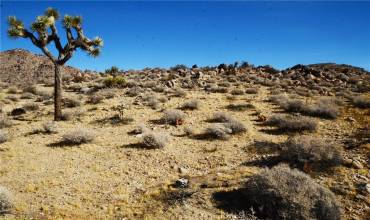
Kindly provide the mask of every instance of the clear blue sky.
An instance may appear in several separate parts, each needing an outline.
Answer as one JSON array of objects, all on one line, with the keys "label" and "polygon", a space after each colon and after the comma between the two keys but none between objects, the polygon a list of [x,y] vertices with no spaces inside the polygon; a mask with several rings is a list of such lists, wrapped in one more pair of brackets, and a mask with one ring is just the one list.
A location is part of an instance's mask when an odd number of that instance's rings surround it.
[{"label": "clear blue sky", "polygon": [[[66,64],[84,69],[103,70],[113,65],[123,69],[140,69],[146,67],[167,67],[180,64],[216,65],[220,63],[230,63],[244,60],[257,65],[269,64],[280,69],[300,63],[305,64],[324,62],[345,63],[370,69],[370,2],[276,2],[256,2],[252,1],[226,2],[160,2],[84,1],[1,1],[1,51],[16,48],[24,48],[34,52],[41,53],[27,39],[11,40],[6,35],[6,18],[10,15],[15,15],[24,20],[25,24],[29,25],[37,15],[42,14],[47,7],[56,7],[62,14],[83,15],[85,32],[90,38],[99,35],[104,39],[105,44],[101,56],[95,59],[88,56],[84,52],[79,52]],[[63,30],[59,30],[60,34],[65,35]]]}]

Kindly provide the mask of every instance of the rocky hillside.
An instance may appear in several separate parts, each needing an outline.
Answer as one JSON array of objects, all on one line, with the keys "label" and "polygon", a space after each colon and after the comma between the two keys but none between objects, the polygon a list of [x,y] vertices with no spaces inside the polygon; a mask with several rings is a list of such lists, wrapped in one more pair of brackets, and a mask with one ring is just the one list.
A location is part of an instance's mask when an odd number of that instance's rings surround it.
[{"label": "rocky hillside", "polygon": [[[14,49],[12,50],[8,50],[0,53],[0,80],[3,82],[13,84],[45,83],[51,81],[54,72],[53,65],[47,57],[40,55],[33,54],[29,51],[21,49]],[[68,66],[64,66],[62,70],[64,75],[64,78],[67,79],[88,74],[76,68]]]}]

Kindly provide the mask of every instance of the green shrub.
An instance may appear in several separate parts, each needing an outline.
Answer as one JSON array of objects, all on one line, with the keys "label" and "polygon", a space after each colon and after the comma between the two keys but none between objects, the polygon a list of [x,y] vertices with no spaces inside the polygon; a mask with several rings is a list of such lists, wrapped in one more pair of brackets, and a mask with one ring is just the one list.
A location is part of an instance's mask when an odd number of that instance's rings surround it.
[{"label": "green shrub", "polygon": [[124,77],[120,76],[117,76],[113,77],[107,77],[104,81],[104,85],[107,87],[121,87],[121,88],[125,86],[126,85],[126,81]]}]

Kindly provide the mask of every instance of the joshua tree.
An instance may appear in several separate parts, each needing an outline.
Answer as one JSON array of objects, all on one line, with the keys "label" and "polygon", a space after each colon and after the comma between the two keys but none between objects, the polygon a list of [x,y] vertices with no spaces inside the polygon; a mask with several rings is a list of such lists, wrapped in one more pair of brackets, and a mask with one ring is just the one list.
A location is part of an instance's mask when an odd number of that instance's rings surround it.
[{"label": "joshua tree", "polygon": [[[62,21],[63,26],[66,32],[67,43],[63,48],[55,23],[59,18],[59,14],[57,10],[52,8],[48,8],[44,15],[38,16],[31,26],[31,31],[25,28],[22,21],[18,20],[15,16],[8,17],[9,28],[8,31],[8,35],[13,38],[29,38],[35,46],[41,49],[44,54],[51,60],[54,65],[55,71],[54,94],[54,120],[60,120],[62,113],[61,109],[62,97],[62,77],[60,69],[60,66],[64,65],[73,55],[74,52],[79,48],[87,52],[94,57],[98,56],[100,53],[100,49],[103,45],[103,41],[101,38],[97,37],[92,40],[86,37],[83,32],[82,25],[82,17],[76,16],[65,15]],[[53,41],[58,52],[58,57],[55,56],[48,50],[47,45]],[[36,31],[37,36],[33,35]]]}]

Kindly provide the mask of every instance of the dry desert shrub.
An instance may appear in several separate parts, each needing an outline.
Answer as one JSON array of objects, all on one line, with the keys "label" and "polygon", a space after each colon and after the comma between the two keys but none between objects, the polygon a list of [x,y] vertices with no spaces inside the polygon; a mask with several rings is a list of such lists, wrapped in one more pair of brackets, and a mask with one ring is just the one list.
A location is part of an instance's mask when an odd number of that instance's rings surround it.
[{"label": "dry desert shrub", "polygon": [[13,86],[12,86],[8,88],[7,93],[12,94],[17,94],[18,92],[18,88],[17,88]]},{"label": "dry desert shrub", "polygon": [[295,132],[309,131],[310,132],[316,131],[317,127],[317,122],[313,120],[310,118],[302,116],[282,115],[275,115],[271,117],[265,122],[265,125],[268,125],[277,127],[280,131]]},{"label": "dry desert shrub", "polygon": [[247,88],[245,91],[246,94],[258,94],[259,92],[258,88]]},{"label": "dry desert shrub", "polygon": [[253,109],[256,107],[252,104],[248,103],[244,104],[230,104],[226,106],[226,108],[232,111],[246,111],[248,109]]},{"label": "dry desert shrub", "polygon": [[35,98],[35,95],[31,93],[27,92],[23,93],[20,97],[22,99],[31,99]]},{"label": "dry desert shrub", "polygon": [[212,122],[220,122],[218,123],[228,122],[234,120],[232,116],[227,113],[223,112],[217,112],[213,114],[212,118],[211,118],[207,121]]},{"label": "dry desert shrub", "polygon": [[231,89],[230,94],[235,95],[242,95],[246,93],[241,89],[236,88],[232,90]]},{"label": "dry desert shrub", "polygon": [[12,195],[9,190],[2,186],[0,186],[0,215],[3,215],[10,212],[14,205],[13,204],[13,199]]},{"label": "dry desert shrub", "polygon": [[25,86],[27,87],[23,88],[22,92],[23,90],[23,93],[26,93],[37,94],[37,86],[35,85],[28,85],[30,86]]},{"label": "dry desert shrub", "polygon": [[207,89],[209,91],[213,93],[226,93],[228,92],[228,88],[224,87],[222,87],[215,85],[213,85]]},{"label": "dry desert shrub", "polygon": [[86,102],[90,104],[97,104],[101,103],[104,99],[104,95],[103,97],[101,94],[93,94],[89,96],[88,97]]},{"label": "dry desert shrub", "polygon": [[307,175],[295,169],[291,169],[286,165],[278,165],[271,169],[267,169],[247,180],[242,190],[244,201],[249,206],[255,210],[258,217],[262,219],[310,219],[337,220],[341,219],[341,211],[340,204],[336,199],[334,194],[329,190],[318,184]]},{"label": "dry desert shrub", "polygon": [[329,141],[319,137],[315,137],[303,135],[304,136],[298,136],[290,137],[283,145],[283,149],[280,155],[284,161],[289,162],[290,164],[298,166],[302,169],[304,166],[316,168],[327,168],[340,165],[343,159],[341,150],[336,143]]},{"label": "dry desert shrub", "polygon": [[0,130],[0,144],[6,142],[8,140],[8,136],[7,135],[4,131]]},{"label": "dry desert shrub", "polygon": [[364,95],[362,96],[351,97],[350,99],[351,103],[356,107],[361,108],[370,108],[370,97],[365,96]]},{"label": "dry desert shrub", "polygon": [[130,97],[134,97],[139,95],[144,92],[144,88],[143,90],[142,88],[138,86],[134,86],[134,87],[129,88],[127,92],[125,93]]},{"label": "dry desert shrub", "polygon": [[167,144],[169,140],[169,136],[165,133],[157,133],[150,131],[151,132],[144,133],[142,137],[142,141],[141,142],[144,147],[151,149],[163,148]]},{"label": "dry desert shrub", "polygon": [[39,109],[39,105],[38,104],[33,102],[31,102],[24,104],[23,107],[25,110],[30,111],[35,111]]},{"label": "dry desert shrub", "polygon": [[282,108],[287,112],[297,112],[306,115],[317,117],[330,119],[334,119],[338,117],[339,113],[338,102],[333,99],[320,99],[314,104],[305,104],[302,100],[294,99],[280,99],[278,104]]},{"label": "dry desert shrub", "polygon": [[19,100],[18,96],[14,95],[10,94],[12,95],[9,95],[5,98],[14,102],[20,101]]},{"label": "dry desert shrub", "polygon": [[62,136],[62,143],[68,145],[79,145],[84,143],[88,143],[93,141],[95,137],[95,133],[92,131],[88,129],[84,128],[80,128],[70,131]]},{"label": "dry desert shrub", "polygon": [[83,115],[86,112],[82,109],[78,109],[76,110],[66,110],[62,112],[61,120],[62,119],[64,121],[69,121],[73,119]]},{"label": "dry desert shrub", "polygon": [[66,107],[71,108],[77,107],[81,106],[82,103],[81,103],[80,99],[79,99],[72,97],[67,97],[63,99],[63,103]]},{"label": "dry desert shrub", "polygon": [[13,125],[12,121],[5,115],[4,114],[0,114],[0,129],[9,127]]},{"label": "dry desert shrub", "polygon": [[53,93],[46,90],[37,90],[37,94],[36,94],[38,97],[38,101],[43,101],[51,99],[53,97]]},{"label": "dry desert shrub", "polygon": [[228,128],[222,124],[213,124],[209,126],[204,130],[203,135],[208,138],[214,139],[218,139],[225,140],[229,138],[232,133],[232,129]]},{"label": "dry desert shrub", "polygon": [[57,122],[52,121],[48,121],[50,122],[47,122],[42,125],[43,129],[43,132],[49,134],[53,133],[57,133],[58,129],[58,127],[56,123]]},{"label": "dry desert shrub", "polygon": [[182,104],[180,108],[180,109],[185,110],[195,110],[200,108],[200,101],[195,99],[188,101]]},{"label": "dry desert shrub", "polygon": [[116,90],[114,89],[101,89],[103,90],[99,90],[96,94],[96,95],[101,96],[105,99],[111,99],[115,97],[116,95]]},{"label": "dry desert shrub", "polygon": [[173,91],[172,90],[174,96],[177,97],[186,97],[187,94],[186,91],[180,88],[174,88]]},{"label": "dry desert shrub", "polygon": [[162,122],[166,124],[177,125],[182,125],[186,117],[186,114],[183,112],[179,110],[175,109],[171,109],[169,110],[164,111],[164,113],[161,119]]}]

